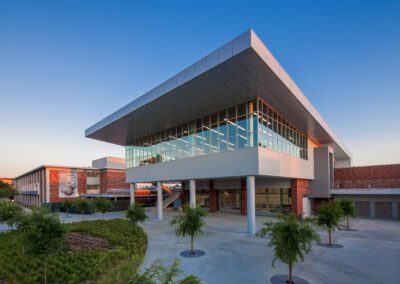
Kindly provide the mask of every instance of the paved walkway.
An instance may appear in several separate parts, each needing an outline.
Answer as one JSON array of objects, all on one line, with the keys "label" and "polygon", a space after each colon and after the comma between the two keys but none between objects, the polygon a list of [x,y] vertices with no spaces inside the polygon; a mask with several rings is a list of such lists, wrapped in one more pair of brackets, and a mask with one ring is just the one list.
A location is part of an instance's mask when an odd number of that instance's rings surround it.
[{"label": "paved walkway", "polygon": [[[246,220],[245,216],[217,213],[210,213],[207,218],[207,225],[204,230],[204,235],[195,240],[195,249],[205,250],[206,255],[199,258],[189,259],[180,257],[180,252],[189,248],[189,238],[178,239],[168,222],[177,213],[165,212],[163,221],[149,220],[143,226],[149,237],[149,245],[144,264],[143,269],[149,266],[155,259],[160,258],[170,264],[175,257],[180,259],[185,274],[196,274],[206,283],[270,283],[270,279],[274,274],[287,274],[287,266],[277,262],[276,268],[272,268],[273,250],[266,246],[266,240],[246,235]],[[355,220],[352,225],[360,231],[354,232],[341,231],[334,234],[334,241],[343,245],[343,249],[333,249],[314,246],[312,255],[306,256],[305,261],[294,268],[295,275],[305,278],[311,283],[338,283],[343,284],[366,283],[400,283],[400,274],[399,270],[400,258],[400,222],[376,220]],[[257,217],[257,226],[270,219],[265,217]],[[322,241],[327,240],[327,235],[321,232]]]}]

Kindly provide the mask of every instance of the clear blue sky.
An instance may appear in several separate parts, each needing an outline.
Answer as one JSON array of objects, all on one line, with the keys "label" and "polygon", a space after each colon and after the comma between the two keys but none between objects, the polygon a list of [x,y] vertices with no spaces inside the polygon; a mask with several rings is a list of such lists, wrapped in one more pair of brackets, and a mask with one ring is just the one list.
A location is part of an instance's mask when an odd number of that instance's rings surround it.
[{"label": "clear blue sky", "polygon": [[121,107],[249,28],[253,28],[337,134],[353,153],[355,165],[400,163],[400,1],[297,1],[198,1],[36,1],[0,0],[0,176],[14,176],[41,164],[90,165],[90,160],[107,155],[124,156],[124,148],[84,137],[84,129]]}]

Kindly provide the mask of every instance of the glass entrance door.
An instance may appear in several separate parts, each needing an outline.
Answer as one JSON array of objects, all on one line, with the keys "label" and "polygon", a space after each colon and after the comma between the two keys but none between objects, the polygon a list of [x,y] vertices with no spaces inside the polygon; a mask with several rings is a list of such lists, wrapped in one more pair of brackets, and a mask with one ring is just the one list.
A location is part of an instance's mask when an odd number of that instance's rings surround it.
[{"label": "glass entrance door", "polygon": [[241,209],[241,199],[240,190],[238,189],[230,189],[226,190],[222,190],[218,191],[219,197],[219,211],[221,212],[234,213],[240,213]]}]

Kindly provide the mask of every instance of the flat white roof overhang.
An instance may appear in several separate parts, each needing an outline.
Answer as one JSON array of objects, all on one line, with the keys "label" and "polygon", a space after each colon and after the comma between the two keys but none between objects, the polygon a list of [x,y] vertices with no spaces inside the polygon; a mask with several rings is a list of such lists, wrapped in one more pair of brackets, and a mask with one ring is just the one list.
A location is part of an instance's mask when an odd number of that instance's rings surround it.
[{"label": "flat white roof overhang", "polygon": [[351,158],[351,154],[336,136],[325,121],[253,31],[249,30],[226,44],[158,86],[92,126],[85,131],[86,137],[124,146],[134,139],[140,138],[194,119],[210,113],[260,97],[264,100],[316,143],[331,146],[335,151],[335,158],[339,160]]}]

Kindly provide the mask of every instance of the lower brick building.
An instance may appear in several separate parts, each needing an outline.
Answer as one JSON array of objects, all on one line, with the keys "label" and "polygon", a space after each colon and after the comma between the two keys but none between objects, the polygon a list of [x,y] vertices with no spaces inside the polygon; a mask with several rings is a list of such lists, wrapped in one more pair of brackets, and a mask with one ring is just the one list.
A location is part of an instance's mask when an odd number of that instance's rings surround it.
[{"label": "lower brick building", "polygon": [[359,217],[389,219],[400,219],[400,164],[392,164],[390,165],[380,165],[356,167],[337,168],[334,172],[334,188],[330,191],[334,199],[348,198],[355,202],[356,214]]},{"label": "lower brick building", "polygon": [[[17,201],[23,204],[31,206],[38,206],[45,203],[61,202],[66,199],[74,199],[84,195],[97,196],[111,195],[115,192],[123,192],[129,189],[129,185],[125,182],[125,160],[113,157],[106,157],[92,162],[92,167],[72,167],[48,165],[43,165],[19,176],[14,179],[14,186],[19,192],[19,196],[17,196]],[[127,196],[129,196],[129,192],[126,192]]]}]

